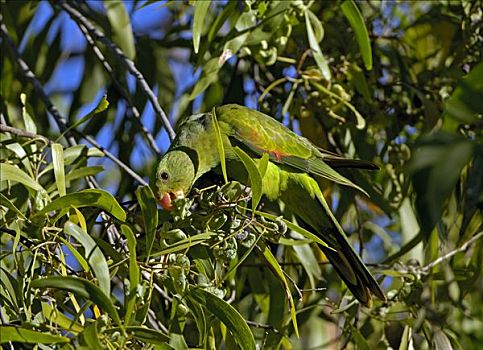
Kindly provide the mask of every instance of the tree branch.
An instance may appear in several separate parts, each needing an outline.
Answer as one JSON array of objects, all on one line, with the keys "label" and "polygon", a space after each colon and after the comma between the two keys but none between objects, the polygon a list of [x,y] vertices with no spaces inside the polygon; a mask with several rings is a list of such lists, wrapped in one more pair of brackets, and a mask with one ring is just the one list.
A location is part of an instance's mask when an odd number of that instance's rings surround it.
[{"label": "tree branch", "polygon": [[48,144],[51,144],[52,142],[51,140],[41,135],[26,131],[27,130],[18,129],[4,124],[0,124],[0,132],[9,133],[11,133],[16,135],[22,137],[33,139],[40,139]]},{"label": "tree branch", "polygon": [[127,91],[121,83],[117,80],[115,76],[112,68],[100,50],[96,45],[93,39],[85,26],[79,25],[80,29],[83,33],[87,41],[93,52],[111,78],[112,82],[113,82],[115,87],[118,91],[121,96],[126,100],[134,118],[141,130],[148,143],[157,156],[160,157],[162,152],[159,149],[153,136],[142,123],[140,113],[133,103]]},{"label": "tree branch", "polygon": [[466,251],[470,246],[483,236],[483,231],[480,231],[471,238],[460,247],[456,249],[451,251],[443,256],[440,257],[423,267],[422,270],[423,272],[427,273],[430,269],[444,261],[450,259],[450,258],[458,253]]},{"label": "tree branch", "polygon": [[129,72],[135,77],[141,88],[146,94],[151,103],[156,114],[161,121],[165,128],[171,141],[175,138],[175,133],[166,114],[160,106],[154,93],[144,78],[142,74],[136,67],[133,61],[129,59],[119,47],[106,38],[104,34],[94,27],[92,23],[66,1],[62,0],[58,2],[60,7],[65,10],[76,23],[80,26],[84,26],[85,28],[94,39],[99,41],[111,50],[120,60]]}]

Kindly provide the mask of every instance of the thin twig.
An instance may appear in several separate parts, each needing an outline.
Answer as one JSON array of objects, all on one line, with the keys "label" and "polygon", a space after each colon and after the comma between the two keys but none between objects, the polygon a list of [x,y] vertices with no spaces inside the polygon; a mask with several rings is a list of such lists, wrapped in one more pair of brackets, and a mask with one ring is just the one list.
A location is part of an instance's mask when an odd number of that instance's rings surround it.
[{"label": "thin twig", "polygon": [[471,245],[476,242],[479,238],[483,237],[483,231],[480,231],[471,238],[460,247],[456,249],[451,251],[443,256],[440,257],[423,267],[422,270],[423,272],[427,273],[430,269],[444,261],[450,259],[450,258],[458,253],[466,251],[469,247]]},{"label": "thin twig", "polygon": [[249,325],[253,327],[259,328],[266,329],[270,330],[277,334],[281,334],[279,333],[281,332],[272,326],[267,324],[264,324],[252,321],[246,320],[244,321]]},{"label": "thin twig", "polygon": [[92,145],[104,153],[105,156],[110,159],[137,181],[143,186],[147,186],[149,184],[141,177],[129,167],[120,160],[97,142],[96,140],[88,135],[84,135],[80,133],[76,130],[76,132]]},{"label": "thin twig", "polygon": [[15,128],[7,125],[1,124],[0,125],[0,132],[9,133],[22,137],[33,139],[40,139],[46,143],[51,145],[52,141],[44,136],[37,134],[24,130]]},{"label": "thin twig", "polygon": [[83,33],[87,41],[93,52],[111,78],[111,80],[121,96],[126,100],[134,118],[141,130],[148,143],[152,149],[158,157],[161,155],[161,151],[159,149],[153,136],[142,123],[140,113],[133,103],[127,91],[121,83],[117,80],[115,76],[112,68],[100,50],[96,45],[93,39],[85,26],[79,25],[80,29]]},{"label": "thin twig", "polygon": [[132,60],[130,60],[118,46],[113,43],[101,32],[85,17],[76,9],[71,4],[64,1],[59,1],[59,6],[66,11],[79,26],[84,26],[93,38],[101,42],[113,52],[120,60],[129,72],[135,77],[141,88],[145,93],[150,101],[157,116],[165,127],[171,141],[175,138],[175,133],[166,114],[159,104],[157,98],[142,74],[137,68]]}]

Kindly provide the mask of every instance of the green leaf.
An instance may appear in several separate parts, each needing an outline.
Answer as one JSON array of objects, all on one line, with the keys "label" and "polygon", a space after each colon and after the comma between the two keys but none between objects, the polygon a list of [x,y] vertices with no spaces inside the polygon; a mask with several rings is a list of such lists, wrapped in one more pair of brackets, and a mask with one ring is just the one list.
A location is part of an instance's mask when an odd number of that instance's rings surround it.
[{"label": "green leaf", "polygon": [[0,194],[0,205],[1,205],[13,211],[22,219],[28,221],[28,220],[24,214],[4,195],[1,192]]},{"label": "green leaf", "polygon": [[[70,131],[76,128],[92,118],[94,116],[102,112],[108,108],[109,104],[109,103],[107,99],[107,95],[104,95],[103,97],[96,107],[90,112],[72,125],[67,128],[57,139],[58,140]],[[72,146],[75,147],[77,146]]]},{"label": "green leaf", "polygon": [[104,5],[106,9],[106,13],[113,32],[113,40],[120,48],[127,57],[132,60],[135,58],[136,52],[130,18],[122,1],[109,1],[105,0]]},{"label": "green leaf", "polygon": [[72,181],[77,179],[82,178],[89,176],[93,176],[104,170],[104,166],[85,166],[87,167],[82,167],[71,171],[65,176],[66,182]]},{"label": "green leaf", "polygon": [[352,333],[352,337],[354,342],[359,350],[371,350],[371,349],[366,339],[358,329],[354,327],[351,327]]},{"label": "green leaf", "polygon": [[52,276],[33,280],[30,285],[31,288],[38,288],[40,289],[51,288],[63,290],[74,293],[75,295],[91,301],[94,303],[110,315],[110,316],[118,325],[122,327],[121,320],[115,307],[110,298],[98,287],[86,279],[68,276]]},{"label": "green leaf", "polygon": [[62,336],[39,332],[39,331],[27,329],[19,327],[11,326],[0,325],[0,344],[11,342],[17,342],[25,344],[44,344],[61,343],[65,343],[70,342],[70,339]]},{"label": "green leaf", "polygon": [[403,334],[401,338],[399,349],[400,350],[406,350],[413,349],[412,342],[412,328],[408,325],[407,324],[404,328]]},{"label": "green leaf", "polygon": [[37,132],[37,126],[33,119],[27,111],[27,96],[25,93],[21,93],[20,98],[22,106],[22,115],[24,122],[26,132],[27,131],[36,134]]},{"label": "green leaf", "polygon": [[320,21],[317,17],[312,11],[308,10],[307,9],[307,13],[313,29],[315,39],[317,43],[321,42],[324,36],[324,30],[322,25]]},{"label": "green leaf", "polygon": [[54,174],[58,191],[61,197],[66,195],[66,186],[64,166],[64,161],[63,148],[61,144],[57,143],[53,143],[51,147],[52,149],[52,158],[54,170]]},{"label": "green leaf", "polygon": [[367,70],[372,70],[372,51],[369,38],[368,32],[363,18],[356,4],[353,0],[346,0],[342,3],[341,8],[343,13],[346,17],[355,33],[356,38],[365,66]]},{"label": "green leaf", "polygon": [[412,175],[412,181],[416,195],[416,210],[426,240],[437,223],[441,218],[445,202],[455,187],[463,169],[470,161],[474,152],[474,143],[459,135],[441,132],[422,137],[418,141],[409,164],[409,170]]},{"label": "green leaf", "polygon": [[106,259],[94,240],[84,231],[78,226],[69,221],[67,221],[64,226],[65,232],[75,238],[83,246],[85,251],[84,255],[88,262],[98,281],[100,289],[107,295],[110,295],[110,277],[109,270]]},{"label": "green leaf", "polygon": [[99,321],[95,321],[97,322],[92,323],[86,327],[83,333],[81,334],[82,338],[89,349],[90,350],[103,350],[105,349],[102,344],[99,338],[98,329]]},{"label": "green leaf", "polygon": [[[125,328],[126,333],[133,336],[139,340],[144,342],[161,346],[161,349],[173,349],[166,343],[170,340],[169,336],[159,331],[155,330],[142,326],[129,326]],[[112,333],[121,330],[117,327],[106,329],[106,333]]]},{"label": "green leaf", "polygon": [[481,122],[483,111],[482,100],[483,102],[483,61],[475,67],[464,77],[460,80],[456,88],[450,98],[445,103],[444,121],[443,128],[448,131],[455,131],[459,123],[469,124],[475,122],[478,118],[478,114]]},{"label": "green leaf", "polygon": [[136,258],[136,244],[137,246],[136,238],[130,227],[126,225],[122,225],[121,228],[122,233],[126,236],[129,254],[129,282],[130,288],[129,293],[127,297],[128,301],[127,302],[125,318],[125,324],[129,324],[135,305],[136,301],[136,294],[137,290],[140,280],[140,270]]},{"label": "green leaf", "polygon": [[310,47],[317,65],[322,75],[325,80],[330,81],[331,77],[331,73],[327,61],[323,55],[320,47],[316,37],[313,30],[309,13],[311,11],[307,9],[305,12],[305,16],[306,28]]},{"label": "green leaf", "polygon": [[218,73],[221,67],[220,61],[218,57],[214,57],[207,62],[203,67],[200,77],[193,88],[193,89],[188,98],[190,100],[192,100],[198,96],[202,92],[210,85],[218,79]]},{"label": "green leaf", "polygon": [[215,107],[214,109],[213,107],[212,114],[212,121],[216,139],[218,152],[219,154],[221,167],[223,176],[225,183],[228,183],[228,179],[226,170],[226,166],[225,153],[223,141],[221,134],[220,128],[217,120]]},{"label": "green leaf", "polygon": [[241,160],[245,167],[248,173],[250,181],[250,185],[252,192],[252,209],[256,210],[261,198],[263,192],[262,183],[262,177],[256,164],[243,150],[236,146],[233,149],[237,156]]},{"label": "green leaf", "polygon": [[434,332],[433,337],[433,345],[435,350],[452,350],[453,348],[449,339],[446,335],[441,329],[438,329]]},{"label": "green leaf", "polygon": [[105,211],[120,221],[126,221],[126,214],[123,209],[111,194],[103,190],[97,189],[87,189],[75,193],[67,194],[66,196],[58,198],[50,203],[42,210],[37,213],[33,218],[37,218],[41,217],[49,212],[61,209],[66,213],[72,205],[77,208],[86,207],[97,207]]},{"label": "green leaf", "polygon": [[1,163],[0,170],[0,177],[1,181],[13,181],[21,183],[26,186],[35,190],[36,191],[45,191],[39,183],[35,181],[23,171],[17,167],[6,163]]},{"label": "green leaf", "polygon": [[224,324],[231,333],[242,350],[256,350],[256,345],[254,337],[250,329],[241,315],[235,308],[223,300],[211,293],[199,288],[194,288],[189,290],[189,296],[197,302],[204,306]]},{"label": "green leaf", "polygon": [[136,191],[136,196],[138,201],[140,205],[144,223],[144,227],[146,235],[146,250],[147,248],[146,258],[148,261],[152,249],[156,234],[156,230],[158,223],[158,214],[157,205],[154,196],[150,187],[148,186],[140,186]]},{"label": "green leaf", "polygon": [[10,150],[14,152],[17,157],[17,159],[21,160],[22,163],[24,167],[27,171],[29,175],[29,176],[33,177],[34,175],[34,171],[33,173],[32,167],[29,156],[28,155],[24,148],[18,143],[14,143],[10,144],[6,144],[5,147]]},{"label": "green leaf", "polygon": [[204,23],[206,23],[206,17],[212,1],[206,0],[203,1],[196,1],[194,7],[195,9],[194,13],[193,28],[193,45],[195,54],[197,54],[199,49],[200,38],[202,34],[203,28]]},{"label": "green leaf", "polygon": [[275,257],[267,246],[263,242],[259,242],[259,246],[262,251],[264,257],[269,266],[270,269],[279,280],[282,284],[286,296],[289,303],[289,310],[291,314],[292,323],[295,331],[296,336],[299,337],[299,333],[297,323],[296,315],[296,311],[293,299],[287,280],[286,280],[284,272]]},{"label": "green leaf", "polygon": [[211,232],[205,232],[205,233],[194,235],[196,236],[190,236],[187,238],[179,241],[158,252],[151,254],[151,257],[157,257],[182,251],[184,251],[196,245],[204,242],[209,239],[213,236],[217,235],[217,233]]},{"label": "green leaf", "polygon": [[90,268],[89,264],[84,258],[78,250],[72,246],[72,244],[68,241],[61,237],[58,237],[59,240],[62,241],[73,255],[74,257],[85,272],[89,272]]},{"label": "green leaf", "polygon": [[66,330],[74,334],[81,333],[84,329],[84,327],[73,320],[69,318],[60,311],[56,309],[50,305],[44,302],[41,303],[42,308],[42,312],[45,318],[49,321],[56,324]]}]

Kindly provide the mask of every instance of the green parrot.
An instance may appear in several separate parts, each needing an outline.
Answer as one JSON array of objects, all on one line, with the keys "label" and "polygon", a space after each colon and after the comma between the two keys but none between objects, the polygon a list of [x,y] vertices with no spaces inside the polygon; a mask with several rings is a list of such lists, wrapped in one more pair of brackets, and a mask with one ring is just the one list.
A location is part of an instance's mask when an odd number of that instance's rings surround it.
[{"label": "green parrot", "polygon": [[[272,118],[260,112],[239,105],[231,104],[215,108],[215,113],[224,147],[226,159],[235,161],[238,159],[233,149],[236,145],[252,155],[257,164],[264,153],[270,155],[267,169],[262,179],[263,194],[271,201],[281,200],[292,213],[314,231],[328,246],[321,246],[322,250],[355,297],[366,306],[372,305],[372,294],[383,300],[387,300],[379,285],[349,243],[344,232],[325,201],[321,190],[315,178],[323,178],[348,186],[359,188],[332,168],[349,167],[371,169],[378,169],[373,163],[365,161],[346,159],[316,147],[305,138],[298,135]],[[179,124],[177,136],[166,153],[160,161],[155,174],[155,194],[160,206],[169,210],[173,199],[185,196],[199,177],[220,164],[216,133],[211,112],[189,116]]]}]

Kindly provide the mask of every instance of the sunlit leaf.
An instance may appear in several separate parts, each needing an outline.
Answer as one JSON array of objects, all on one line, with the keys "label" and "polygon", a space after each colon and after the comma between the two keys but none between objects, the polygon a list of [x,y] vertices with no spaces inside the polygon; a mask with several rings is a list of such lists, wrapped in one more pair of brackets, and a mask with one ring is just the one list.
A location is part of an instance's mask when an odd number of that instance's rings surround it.
[{"label": "sunlit leaf", "polygon": [[54,170],[54,173],[58,191],[60,196],[66,196],[66,186],[64,166],[64,160],[63,149],[62,145],[57,143],[53,143],[51,147],[52,147],[52,158]]},{"label": "sunlit leaf", "polygon": [[1,181],[13,181],[21,183],[24,185],[37,191],[45,191],[39,183],[34,180],[19,168],[15,166],[6,163],[2,163],[0,167],[0,177]]},{"label": "sunlit leaf", "polygon": [[252,209],[255,210],[260,202],[261,197],[263,193],[262,182],[262,177],[256,164],[242,149],[238,147],[234,147],[234,151],[238,157],[244,165],[248,173],[250,181],[250,185],[252,192]]},{"label": "sunlit leaf", "polygon": [[105,295],[110,295],[110,279],[109,270],[106,259],[102,252],[93,239],[84,231],[78,226],[68,221],[64,225],[65,232],[75,238],[84,248],[85,253],[84,255],[88,262],[98,281],[100,288]]},{"label": "sunlit leaf", "polygon": [[237,342],[240,349],[254,350],[256,349],[256,345],[254,337],[250,329],[241,315],[235,308],[223,300],[212,294],[200,288],[190,289],[189,296],[204,306],[220,320],[225,325]]},{"label": "sunlit leaf", "polygon": [[289,309],[291,316],[293,327],[298,338],[299,335],[296,314],[295,305],[293,299],[287,280],[283,271],[276,259],[273,255],[268,247],[264,243],[260,242],[259,245],[263,255],[271,270],[277,278],[282,284],[286,296],[289,304]]},{"label": "sunlit leaf", "polygon": [[206,23],[207,18],[206,17],[211,4],[211,0],[206,0],[202,1],[196,1],[194,5],[195,9],[194,13],[193,26],[193,41],[194,53],[198,53],[200,41],[200,38],[202,34],[204,23]]},{"label": "sunlit leaf", "polygon": [[58,198],[50,203],[42,210],[35,215],[36,219],[52,211],[63,210],[67,211],[72,206],[79,208],[86,207],[97,207],[105,211],[120,221],[125,221],[126,217],[126,213],[123,209],[111,194],[103,190],[97,189],[88,189],[69,194],[63,197]]},{"label": "sunlit leaf", "polygon": [[308,12],[310,10],[305,10],[305,16],[306,28],[310,47],[312,51],[314,58],[321,73],[324,79],[330,81],[331,79],[331,74],[329,66],[327,61],[322,52],[316,37],[313,30],[311,21]]},{"label": "sunlit leaf", "polygon": [[452,131],[456,129],[459,123],[469,124],[483,118],[483,78],[483,62],[475,67],[465,76],[459,82],[451,96],[445,103],[444,122],[443,126],[445,130]]},{"label": "sunlit leaf", "polygon": [[372,51],[369,37],[367,29],[363,18],[354,0],[346,0],[342,3],[341,8],[343,13],[346,17],[350,24],[355,34],[364,63],[367,70],[372,70]]},{"label": "sunlit leaf", "polygon": [[225,153],[223,141],[221,133],[216,114],[216,110],[217,109],[213,108],[212,113],[212,121],[216,139],[217,147],[220,159],[220,163],[225,183],[227,183],[228,179],[226,169]]},{"label": "sunlit leaf", "polygon": [[43,333],[36,330],[32,330],[20,327],[12,326],[0,325],[0,344],[11,342],[17,342],[27,344],[45,344],[66,343],[70,341],[70,339],[66,337],[51,334],[47,333]]},{"label": "sunlit leaf", "polygon": [[91,301],[107,312],[118,325],[121,325],[121,320],[115,307],[110,298],[97,286],[85,279],[76,277],[66,276],[50,276],[45,278],[36,279],[31,282],[31,288],[39,288],[41,289],[50,288],[63,290],[71,292],[78,296]]},{"label": "sunlit leaf", "polygon": [[139,284],[140,278],[140,270],[136,258],[136,244],[137,246],[136,238],[130,227],[126,225],[122,225],[121,228],[122,233],[126,236],[129,253],[129,278],[130,288],[127,302],[125,319],[125,323],[129,324],[135,305],[136,299],[136,292]]},{"label": "sunlit leaf", "polygon": [[146,233],[146,257],[148,260],[152,249],[155,238],[156,233],[156,229],[158,225],[158,216],[157,205],[154,196],[150,187],[148,186],[140,186],[136,191],[136,196],[141,209],[141,212],[143,217],[145,233]]},{"label": "sunlit leaf", "polygon": [[129,15],[126,9],[125,4],[121,1],[104,1],[104,5],[106,9],[106,13],[113,32],[113,41],[120,47],[123,52],[129,59],[133,60],[136,54],[136,50],[134,44],[134,38]]},{"label": "sunlit leaf", "polygon": [[83,331],[84,327],[78,323],[64,315],[60,310],[56,309],[52,306],[42,301],[42,312],[45,318],[51,322],[56,324],[66,330],[75,334]]}]

